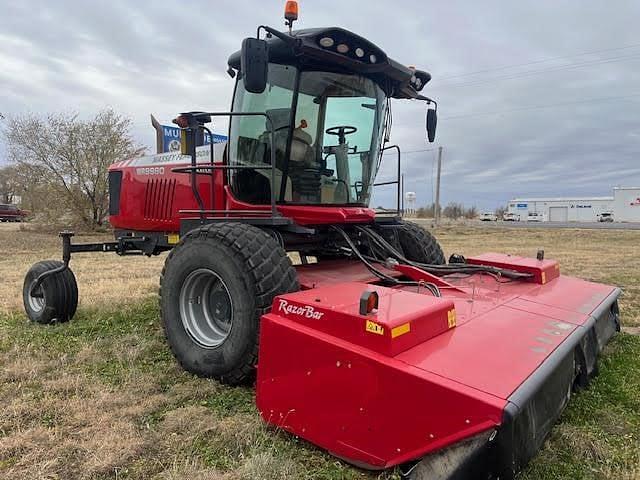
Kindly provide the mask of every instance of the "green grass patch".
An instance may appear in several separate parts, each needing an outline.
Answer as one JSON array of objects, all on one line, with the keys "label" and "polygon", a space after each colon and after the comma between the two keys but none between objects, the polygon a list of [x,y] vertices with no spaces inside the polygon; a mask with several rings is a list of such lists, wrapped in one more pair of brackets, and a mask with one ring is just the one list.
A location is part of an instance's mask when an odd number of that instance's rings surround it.
[{"label": "green grass patch", "polygon": [[77,353],[79,349],[94,341],[119,338],[125,335],[152,336],[159,330],[158,311],[155,300],[150,299],[138,305],[128,305],[121,309],[80,309],[72,321],[53,325],[42,325],[31,322],[21,313],[12,313],[0,316],[0,331],[5,332],[0,339],[0,351],[7,351],[12,345],[21,344],[27,344],[41,351],[62,354],[72,354]]},{"label": "green grass patch", "polygon": [[[28,429],[30,414],[36,427],[56,431],[67,421],[63,407],[46,408],[51,399],[77,398],[83,393],[49,391],[46,382],[60,380],[61,376],[99,386],[117,399],[121,388],[131,397],[131,403],[144,402],[150,394],[161,398],[131,417],[137,431],[145,441],[131,448],[133,453],[104,471],[98,469],[92,478],[112,478],[117,467],[119,478],[146,478],[183,464],[188,465],[196,459],[200,469],[222,472],[239,472],[240,478],[250,478],[255,469],[265,469],[277,476],[328,480],[374,478],[398,479],[397,472],[369,473],[349,466],[304,441],[266,426],[261,421],[254,402],[254,389],[245,387],[231,388],[206,379],[199,379],[182,371],[171,354],[163,337],[156,301],[150,300],[120,309],[82,309],[70,323],[50,326],[30,324],[22,314],[0,315],[0,358],[7,363],[22,355],[27,370],[29,354],[40,359],[35,373],[0,384],[0,398],[10,399],[19,390],[14,409],[24,409],[20,417]],[[640,476],[640,337],[622,334],[614,338],[600,359],[600,372],[587,389],[575,394],[542,450],[520,476],[520,480],[547,479],[634,479]],[[179,428],[174,433],[166,434],[167,420],[190,408],[197,413],[196,420],[205,422],[202,431],[186,422],[183,429],[195,428],[190,437]],[[0,473],[18,468],[19,456],[0,454]],[[0,432],[0,439],[10,440],[15,433],[11,427]],[[141,393],[136,397],[136,382],[152,382],[140,387]]]},{"label": "green grass patch", "polygon": [[634,479],[640,477],[640,337],[620,334],[611,341],[600,360],[600,372],[587,389],[574,395],[569,406],[562,416],[542,450],[522,475],[521,479]]}]

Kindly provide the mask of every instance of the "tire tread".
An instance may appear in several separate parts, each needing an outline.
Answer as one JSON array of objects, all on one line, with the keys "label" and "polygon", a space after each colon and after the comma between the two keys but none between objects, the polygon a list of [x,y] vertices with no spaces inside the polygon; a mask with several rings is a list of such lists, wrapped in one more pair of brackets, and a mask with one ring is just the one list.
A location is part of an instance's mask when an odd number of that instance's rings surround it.
[{"label": "tire tread", "polygon": [[399,240],[406,257],[410,260],[422,263],[437,265],[442,265],[447,263],[442,249],[435,237],[429,232],[415,223],[405,222],[404,221],[399,231]]},{"label": "tire tread", "polygon": [[48,292],[45,296],[46,303],[45,308],[39,316],[32,315],[28,306],[28,302],[27,297],[31,282],[42,273],[62,266],[62,262],[55,260],[44,260],[33,265],[27,274],[23,288],[23,299],[26,312],[31,320],[43,324],[60,323],[68,321],[72,319],[76,312],[78,303],[78,291],[77,282],[73,273],[69,268],[51,277],[46,278],[43,282],[42,287]]},{"label": "tire tread", "polygon": [[[281,294],[299,290],[299,285],[295,269],[285,251],[268,233],[252,225],[232,222],[210,224],[188,232],[174,248],[170,251],[160,276],[160,302],[162,302],[162,288],[167,266],[184,245],[197,238],[226,246],[240,263],[246,267],[246,272],[250,277],[255,300],[255,315],[258,317],[270,310],[274,297]],[[258,334],[250,350],[237,367],[218,379],[228,384],[235,385],[241,384],[252,378],[258,358],[259,338]],[[185,367],[179,353],[169,340],[170,346],[179,363]]]}]

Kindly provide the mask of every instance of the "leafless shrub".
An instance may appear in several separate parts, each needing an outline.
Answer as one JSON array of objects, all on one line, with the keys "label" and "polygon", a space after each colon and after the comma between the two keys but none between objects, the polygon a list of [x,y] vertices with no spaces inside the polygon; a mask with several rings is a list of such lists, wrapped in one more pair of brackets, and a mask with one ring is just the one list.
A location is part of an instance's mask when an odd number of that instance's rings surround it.
[{"label": "leafless shrub", "polygon": [[76,115],[62,114],[50,114],[44,118],[32,115],[7,118],[3,132],[8,146],[9,157],[22,177],[22,190],[29,202],[36,220],[47,222],[80,223],[89,228],[93,228],[103,225],[108,212],[108,188],[107,169],[113,162],[139,155],[143,150],[135,144],[130,134],[131,121],[111,110],[100,111],[93,119],[83,120]]}]

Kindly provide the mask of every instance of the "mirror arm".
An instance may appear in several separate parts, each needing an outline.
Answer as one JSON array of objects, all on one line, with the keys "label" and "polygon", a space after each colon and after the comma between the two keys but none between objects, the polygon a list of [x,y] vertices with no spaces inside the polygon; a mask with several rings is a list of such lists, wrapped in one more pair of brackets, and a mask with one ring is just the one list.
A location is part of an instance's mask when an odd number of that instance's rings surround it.
[{"label": "mirror arm", "polygon": [[420,96],[416,97],[417,99],[422,100],[427,102],[427,105],[430,105],[432,102],[435,106],[436,111],[438,106],[438,105],[436,101],[428,97],[422,95],[418,95]]},{"label": "mirror arm", "polygon": [[280,39],[291,47],[296,48],[300,47],[302,43],[301,40],[290,36],[285,33],[281,32],[278,30],[268,26],[264,25],[260,25],[257,29],[257,38],[259,38],[261,28],[269,34],[273,35]]}]

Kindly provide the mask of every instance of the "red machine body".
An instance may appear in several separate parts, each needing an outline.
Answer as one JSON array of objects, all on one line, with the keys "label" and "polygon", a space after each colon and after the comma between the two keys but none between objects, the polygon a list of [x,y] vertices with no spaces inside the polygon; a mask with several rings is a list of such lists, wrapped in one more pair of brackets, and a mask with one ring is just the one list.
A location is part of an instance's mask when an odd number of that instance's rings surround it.
[{"label": "red machine body", "polygon": [[[411,99],[425,102],[427,139],[435,140],[437,102],[420,93],[432,75],[389,58],[384,51],[365,38],[337,27],[282,32],[261,24],[255,38],[247,38],[227,62],[236,82],[231,112],[183,112],[174,121],[180,128],[181,150],[120,161],[109,168],[109,211],[115,242],[71,244],[72,232],[63,232],[63,263],[51,269],[52,262],[38,263],[28,272],[22,294],[29,318],[42,324],[70,320],[77,306],[77,285],[69,266],[72,252],[107,252],[154,255],[170,250],[161,279],[161,314],[167,340],[180,364],[188,371],[235,385],[252,380],[258,350],[256,401],[264,421],[304,438],[355,465],[376,470],[399,465],[412,480],[465,478],[510,479],[534,456],[568,401],[570,392],[595,374],[597,355],[619,327],[618,289],[560,275],[558,262],[490,253],[469,259],[453,254],[448,263],[435,237],[402,217],[401,147],[389,145],[391,122],[390,99]],[[374,186],[396,185],[396,209],[376,213],[369,207]],[[229,142],[203,146],[207,125],[224,116],[230,119]],[[385,152],[396,152],[396,180],[374,183]],[[292,266],[286,252],[298,252],[302,265]],[[289,27],[295,16],[293,7],[287,9]]]},{"label": "red machine body", "polygon": [[[595,368],[595,356],[617,328],[617,303],[618,289],[560,275],[557,262],[490,254],[467,260],[471,263],[502,266],[535,274],[529,282],[508,282],[484,274],[445,278],[450,287],[441,286],[442,297],[435,297],[423,287],[379,287],[360,263],[338,263],[318,274],[311,265],[298,267],[301,285],[309,289],[275,298],[271,312],[262,317],[256,403],[265,421],[310,441],[355,464],[374,469],[398,465],[443,449],[459,446],[471,457],[470,440],[477,439],[472,451],[495,448],[502,451],[496,458],[507,458],[502,473],[507,476],[525,462],[540,445],[566,403],[578,371],[590,376]],[[370,315],[360,315],[358,307],[361,294],[369,289],[379,293],[379,309]]]},{"label": "red machine body", "polygon": [[[111,175],[122,175],[117,181],[112,181],[111,185],[117,185],[120,190],[112,197],[119,202],[110,215],[110,223],[117,229],[141,232],[180,232],[181,220],[197,217],[198,204],[192,190],[190,176],[173,170],[189,165],[191,161],[189,156],[173,152],[135,158],[115,163],[108,169]],[[300,225],[324,225],[374,222],[375,214],[373,209],[361,207],[331,206],[322,206],[278,205],[277,209],[281,215]],[[228,184],[225,169],[213,170],[212,175],[197,175],[197,186],[206,210],[234,210],[239,217],[247,211],[262,210],[267,214],[270,209],[270,205],[255,205],[242,202],[235,198]],[[198,147],[198,165],[210,165],[210,146]],[[214,165],[222,166],[226,143],[214,144]]]}]

